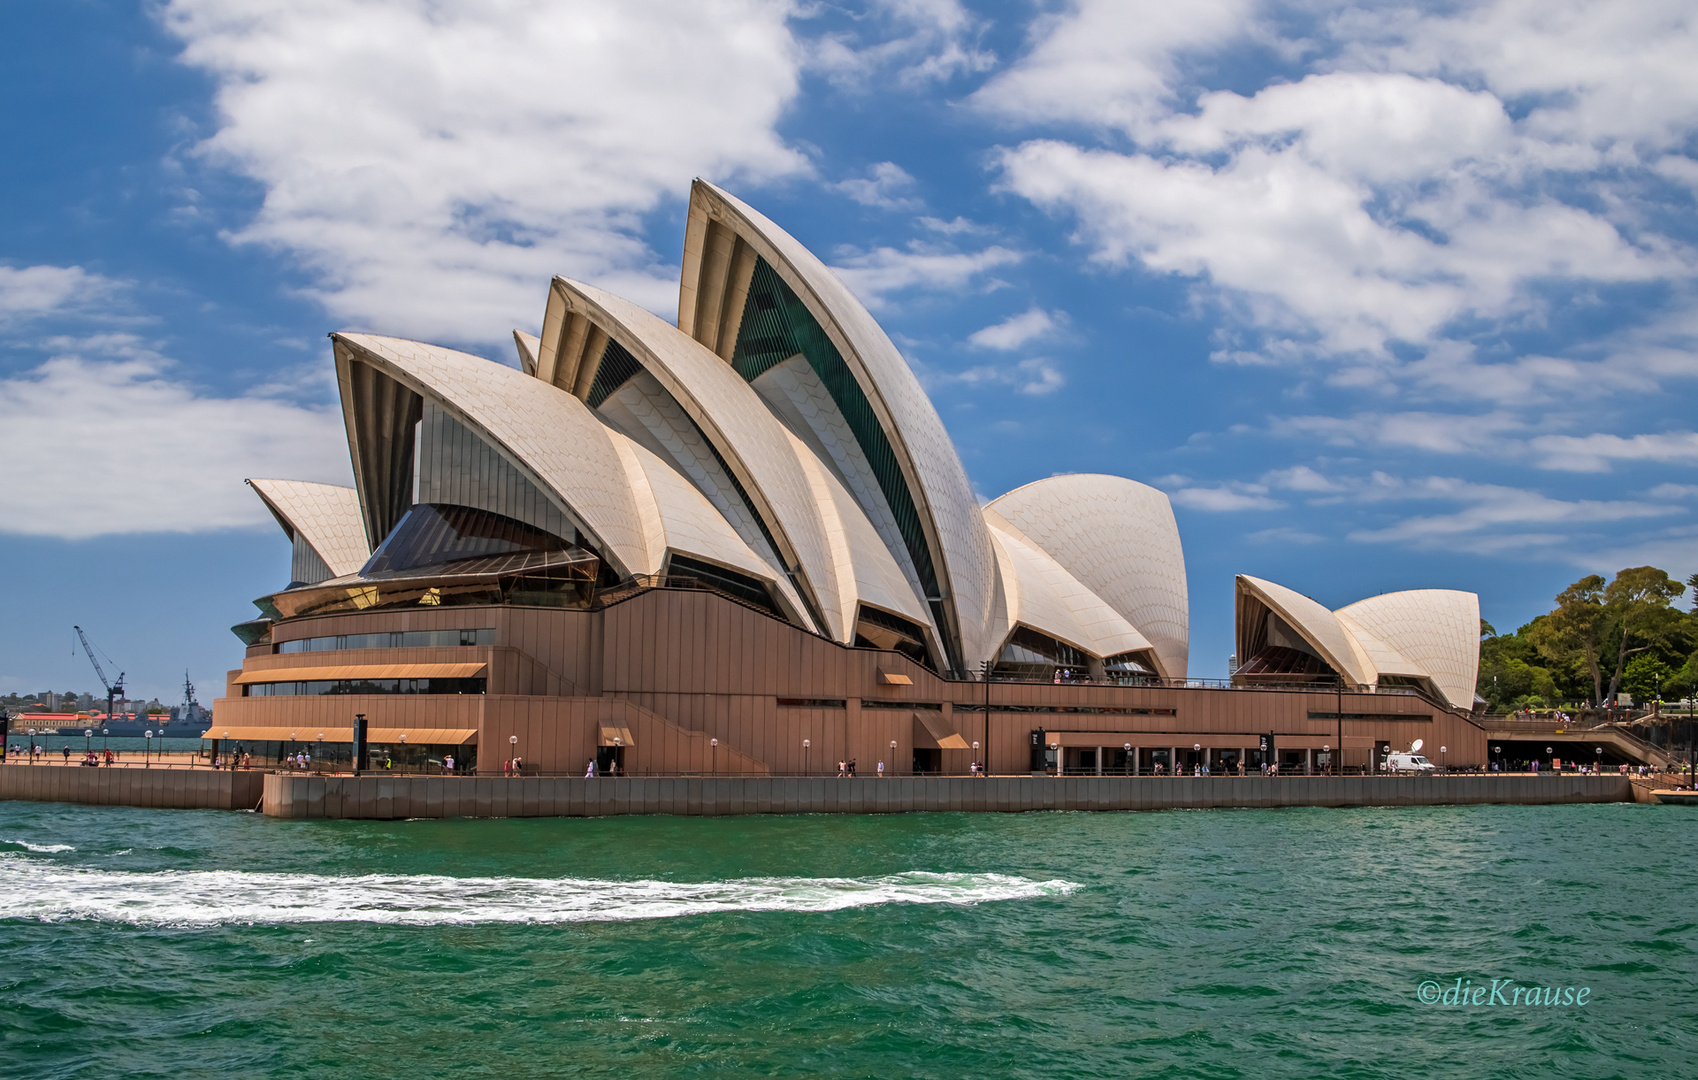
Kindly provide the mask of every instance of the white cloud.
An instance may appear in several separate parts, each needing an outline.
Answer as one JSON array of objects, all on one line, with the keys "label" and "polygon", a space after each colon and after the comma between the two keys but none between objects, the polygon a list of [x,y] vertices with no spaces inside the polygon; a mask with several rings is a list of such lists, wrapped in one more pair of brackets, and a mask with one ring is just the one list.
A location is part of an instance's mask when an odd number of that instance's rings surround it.
[{"label": "white cloud", "polygon": [[594,280],[663,311],[675,304],[675,272],[640,240],[642,215],[683,194],[695,174],[731,181],[806,172],[806,163],[773,129],[797,89],[800,49],[785,23],[791,5],[780,0],[630,0],[619,4],[384,0],[167,0],[160,18],[184,43],[182,61],[215,79],[218,130],[195,149],[200,158],[260,182],[266,195],[257,215],[228,234],[232,242],[264,245],[291,254],[313,277],[308,290],[338,319],[415,336],[456,341],[495,340],[513,326],[535,327],[552,273]]},{"label": "white cloud", "polygon": [[905,251],[889,247],[879,247],[867,252],[842,251],[832,269],[869,308],[876,309],[882,306],[888,294],[915,289],[957,293],[965,289],[980,275],[995,268],[1019,262],[1022,257],[1020,253],[1001,246],[991,246],[976,252],[959,252],[913,241]]},{"label": "white cloud", "polygon": [[[855,12],[856,31],[825,34],[811,46],[808,67],[821,72],[840,87],[864,91],[880,76],[906,88],[918,88],[962,74],[985,70],[995,62],[994,55],[978,47],[977,39],[983,25],[956,0],[873,0]],[[804,8],[802,18],[812,12]]]},{"label": "white cloud", "polygon": [[1169,493],[1172,503],[1192,509],[1214,512],[1279,509],[1284,503],[1269,497],[1265,485],[1230,482],[1214,487],[1184,487]]},{"label": "white cloud", "polygon": [[[1594,0],[1497,0],[1454,6],[1217,0],[1174,6],[1147,0],[1082,0],[1035,22],[1029,51],[971,99],[975,106],[1014,125],[1065,125],[1000,152],[1001,181],[1011,190],[1075,224],[1074,238],[1107,266],[1133,263],[1185,278],[1241,332],[1216,358],[1237,363],[1330,363],[1337,384],[1388,393],[1410,388],[1430,398],[1522,405],[1578,393],[1641,393],[1696,373],[1691,340],[1632,341],[1632,324],[1654,324],[1698,286],[1698,259],[1684,230],[1667,225],[1688,215],[1660,201],[1668,178],[1688,183],[1698,170],[1685,155],[1698,126],[1698,23],[1678,0],[1623,4]],[[1510,331],[1541,324],[1564,303],[1609,304],[1599,288],[1657,283],[1668,298],[1625,313],[1622,347],[1601,360],[1511,354]],[[1218,85],[1238,48],[1273,53],[1297,76],[1247,92]]]},{"label": "white cloud", "polygon": [[1665,463],[1698,462],[1698,432],[1677,432],[1657,434],[1641,434],[1628,437],[1599,433],[1582,436],[1551,435],[1534,438],[1529,445],[1539,457],[1538,464],[1547,469],[1582,472],[1607,472],[1616,461],[1645,461]]},{"label": "white cloud", "polygon": [[1505,411],[1473,416],[1420,411],[1395,413],[1361,412],[1348,417],[1317,415],[1272,418],[1269,431],[1280,436],[1319,437],[1334,445],[1415,449],[1439,453],[1519,453],[1512,437],[1528,428],[1526,419]]},{"label": "white cloud", "polygon": [[1407,481],[1377,473],[1360,493],[1365,501],[1436,499],[1463,503],[1463,509],[1452,513],[1411,517],[1384,528],[1355,530],[1348,534],[1352,540],[1489,554],[1515,550],[1519,547],[1564,545],[1572,539],[1570,532],[1574,527],[1664,516],[1681,512],[1679,508],[1632,500],[1560,500],[1526,489],[1471,482],[1454,478],[1428,477]]},{"label": "white cloud", "polygon": [[866,178],[850,178],[835,185],[857,203],[885,209],[915,210],[923,203],[912,195],[915,185],[914,177],[895,163],[887,161],[872,165]]},{"label": "white cloud", "polygon": [[1052,332],[1065,317],[1059,313],[1053,315],[1036,306],[1027,311],[1009,318],[1000,323],[985,327],[969,335],[968,340],[973,346],[1003,351],[1015,350],[1034,340]]},{"label": "white cloud", "polygon": [[1698,499],[1698,485],[1688,485],[1669,483],[1665,483],[1656,486],[1646,492],[1646,496],[1653,499],[1675,500],[1690,499]]},{"label": "white cloud", "polygon": [[174,375],[171,363],[131,335],[109,334],[80,340],[29,372],[0,380],[0,412],[7,416],[7,452],[0,456],[0,531],[77,540],[112,533],[158,532],[181,533],[263,525],[272,519],[242,482],[248,476],[279,476],[350,483],[344,427],[335,408],[308,408],[270,397],[212,397]]},{"label": "white cloud", "polygon": [[1323,542],[1327,539],[1318,534],[1291,527],[1275,527],[1247,534],[1245,540],[1252,543],[1265,544],[1293,544],[1310,545]]},{"label": "white cloud", "polygon": [[105,301],[121,288],[120,284],[101,275],[88,272],[79,266],[38,265],[19,268],[0,264],[0,330],[10,329],[29,320],[81,310]]},{"label": "white cloud", "polygon": [[1335,493],[1345,490],[1343,485],[1326,477],[1310,467],[1300,465],[1285,469],[1270,471],[1261,478],[1261,483],[1269,487],[1301,492],[1316,493]]},{"label": "white cloud", "polygon": [[1051,359],[1036,356],[1013,364],[990,364],[974,366],[958,372],[947,372],[922,367],[916,368],[924,386],[929,392],[951,384],[973,386],[1008,386],[1023,394],[1034,396],[1045,396],[1066,386],[1066,377]]}]

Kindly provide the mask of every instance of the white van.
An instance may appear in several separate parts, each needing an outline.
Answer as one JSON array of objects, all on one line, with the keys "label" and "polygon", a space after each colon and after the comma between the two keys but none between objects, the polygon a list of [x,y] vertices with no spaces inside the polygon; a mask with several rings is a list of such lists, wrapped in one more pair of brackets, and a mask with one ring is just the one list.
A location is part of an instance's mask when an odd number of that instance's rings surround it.
[{"label": "white van", "polygon": [[1435,771],[1435,766],[1423,756],[1412,751],[1410,752],[1394,752],[1386,757],[1385,766],[1388,773],[1427,773]]}]

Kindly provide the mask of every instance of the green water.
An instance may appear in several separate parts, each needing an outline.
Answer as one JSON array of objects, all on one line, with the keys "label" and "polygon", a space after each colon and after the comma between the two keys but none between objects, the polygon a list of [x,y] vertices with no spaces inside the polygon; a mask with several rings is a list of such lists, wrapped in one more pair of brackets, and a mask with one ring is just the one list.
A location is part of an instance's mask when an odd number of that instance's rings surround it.
[{"label": "green water", "polygon": [[[1696,812],[1634,805],[1020,815],[286,823],[252,815],[0,803],[0,1077],[820,1076],[887,1077],[1678,1077],[1698,1070]],[[1416,999],[1420,982],[1458,980],[1591,989],[1585,1006],[1428,1006]]]}]

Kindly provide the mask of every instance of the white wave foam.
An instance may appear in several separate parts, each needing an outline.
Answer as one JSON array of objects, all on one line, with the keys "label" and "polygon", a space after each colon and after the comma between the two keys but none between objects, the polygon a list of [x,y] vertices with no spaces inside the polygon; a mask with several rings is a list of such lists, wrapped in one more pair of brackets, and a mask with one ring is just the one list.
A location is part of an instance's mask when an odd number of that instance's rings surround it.
[{"label": "white wave foam", "polygon": [[425,875],[369,875],[352,877],[224,871],[113,872],[65,867],[33,860],[9,859],[0,875],[0,910],[6,917],[44,921],[89,920],[154,925],[281,924],[327,922],[361,922],[412,925],[618,921],[674,917],[731,911],[823,912],[881,904],[964,904],[1065,895],[1079,886],[1063,880],[1035,881],[1011,875],[912,872],[872,878],[758,878],[701,883],[583,879],[465,878]]},{"label": "white wave foam", "polygon": [[0,845],[14,845],[22,847],[31,852],[40,853],[55,853],[78,850],[73,846],[62,844],[38,845],[27,841],[15,839],[0,839]]}]

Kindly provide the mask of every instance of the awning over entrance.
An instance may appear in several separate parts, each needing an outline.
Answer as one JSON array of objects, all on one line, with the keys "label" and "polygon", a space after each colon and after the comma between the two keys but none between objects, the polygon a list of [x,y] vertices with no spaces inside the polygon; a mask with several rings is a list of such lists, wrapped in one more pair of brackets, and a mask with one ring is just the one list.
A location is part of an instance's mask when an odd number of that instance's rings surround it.
[{"label": "awning over entrance", "polygon": [[[309,743],[317,741],[336,743],[352,743],[352,727],[274,727],[243,725],[219,726],[215,724],[204,731],[200,738],[247,742],[288,742]],[[400,744],[403,740],[410,745],[461,745],[477,742],[478,729],[438,729],[418,727],[368,729],[367,743]]]},{"label": "awning over entrance", "polygon": [[933,710],[915,710],[913,716],[916,723],[941,749],[969,749],[969,743],[945,720],[941,711]]},{"label": "awning over entrance", "polygon": [[357,680],[476,677],[485,673],[487,665],[483,663],[414,663],[378,665],[344,665],[246,670],[234,680],[239,684],[327,680]]},{"label": "awning over entrance", "polygon": [[630,747],[635,745],[634,739],[628,727],[611,725],[602,725],[599,730],[598,745],[608,747],[617,745],[623,747]]}]

